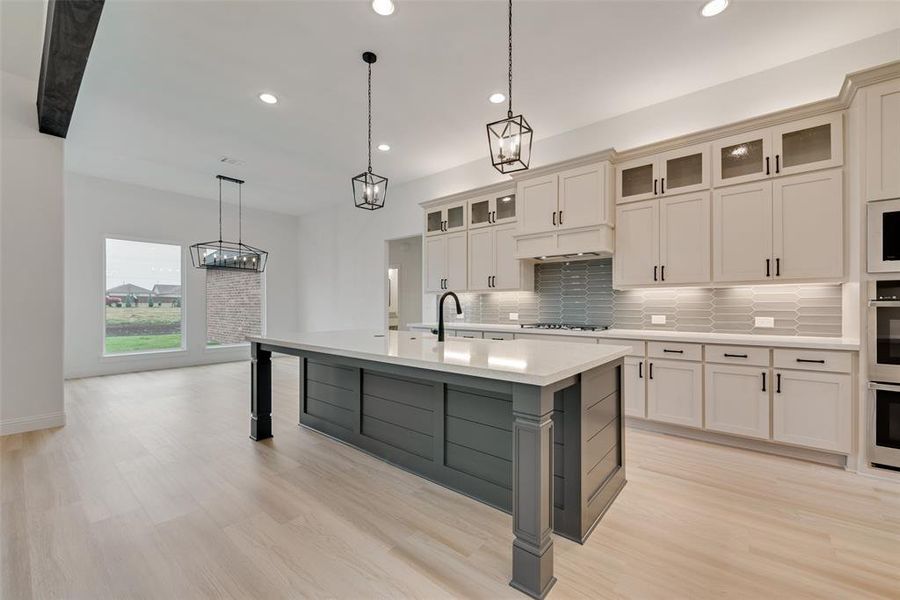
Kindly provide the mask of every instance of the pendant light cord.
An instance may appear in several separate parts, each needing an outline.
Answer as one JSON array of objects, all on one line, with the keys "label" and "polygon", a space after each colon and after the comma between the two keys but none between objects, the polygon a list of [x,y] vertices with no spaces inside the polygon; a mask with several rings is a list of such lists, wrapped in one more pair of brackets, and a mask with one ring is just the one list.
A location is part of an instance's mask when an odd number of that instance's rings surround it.
[{"label": "pendant light cord", "polygon": [[372,161],[371,157],[372,141],[372,83],[372,68],[371,63],[368,63],[368,139],[368,172],[372,174]]},{"label": "pendant light cord", "polygon": [[242,245],[242,191],[241,193],[242,188],[242,184],[239,184],[238,190],[239,194],[239,245]]},{"label": "pendant light cord", "polygon": [[219,241],[221,246],[222,236],[222,180],[220,179],[218,180],[219,186]]},{"label": "pendant light cord", "polygon": [[512,84],[513,52],[512,29],[512,0],[509,0],[508,7],[508,116],[509,118],[513,117],[512,102]]}]

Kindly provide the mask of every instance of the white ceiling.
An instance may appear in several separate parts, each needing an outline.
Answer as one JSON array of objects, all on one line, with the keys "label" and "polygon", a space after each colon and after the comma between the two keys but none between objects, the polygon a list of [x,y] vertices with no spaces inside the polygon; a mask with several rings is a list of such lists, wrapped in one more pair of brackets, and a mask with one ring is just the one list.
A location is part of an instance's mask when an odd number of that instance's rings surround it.
[{"label": "white ceiling", "polygon": [[[506,2],[397,1],[397,12],[388,18],[377,16],[366,1],[149,1],[107,0],[68,136],[67,163],[69,170],[205,197],[215,196],[214,174],[222,172],[246,178],[245,199],[249,205],[295,214],[349,200],[350,177],[365,169],[365,66],[359,55],[371,49],[380,57],[374,68],[374,143],[387,142],[393,147],[389,153],[374,152],[375,172],[389,177],[392,186],[486,156],[485,122],[504,116],[505,106],[487,103],[488,94],[506,88]],[[514,108],[527,116],[539,139],[760,71],[900,27],[900,2],[803,2],[734,0],[726,13],[708,20],[699,16],[701,1],[630,2],[517,2],[515,6],[515,53]],[[273,107],[256,99],[260,91],[273,91],[281,101]],[[239,158],[247,164],[233,168],[218,163],[223,155]]]}]

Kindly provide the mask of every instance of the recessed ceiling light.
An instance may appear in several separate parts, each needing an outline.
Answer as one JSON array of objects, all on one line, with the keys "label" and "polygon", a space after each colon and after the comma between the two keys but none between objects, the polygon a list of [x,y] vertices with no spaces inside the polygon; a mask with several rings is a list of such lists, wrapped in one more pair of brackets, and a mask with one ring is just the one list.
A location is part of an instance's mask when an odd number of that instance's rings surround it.
[{"label": "recessed ceiling light", "polygon": [[390,150],[390,145],[384,143],[377,145],[378,150],[383,151],[385,152]]},{"label": "recessed ceiling light", "polygon": [[489,100],[491,103],[498,104],[504,102],[506,98],[503,93],[496,92],[489,96]]},{"label": "recessed ceiling light", "polygon": [[376,13],[383,16],[387,16],[392,14],[395,10],[395,6],[392,0],[372,0],[371,6]]},{"label": "recessed ceiling light", "polygon": [[713,17],[723,12],[729,6],[729,0],[708,0],[701,10],[701,14],[705,17]]},{"label": "recessed ceiling light", "polygon": [[278,101],[277,97],[270,93],[260,93],[258,96],[261,101],[267,104],[276,104]]}]

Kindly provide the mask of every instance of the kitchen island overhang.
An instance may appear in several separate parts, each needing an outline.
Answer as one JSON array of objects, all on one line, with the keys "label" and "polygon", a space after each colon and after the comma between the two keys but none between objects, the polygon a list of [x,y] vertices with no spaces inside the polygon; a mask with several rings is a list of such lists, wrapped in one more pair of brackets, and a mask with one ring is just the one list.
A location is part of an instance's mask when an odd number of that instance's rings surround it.
[{"label": "kitchen island overhang", "polygon": [[543,597],[554,583],[552,532],[583,543],[625,484],[622,362],[629,348],[526,340],[505,341],[453,339],[440,343],[433,337],[404,332],[334,332],[251,337],[251,438],[259,440],[271,437],[271,352],[295,355],[300,358],[299,423],[440,484],[513,514],[513,563],[510,585],[534,597]]}]

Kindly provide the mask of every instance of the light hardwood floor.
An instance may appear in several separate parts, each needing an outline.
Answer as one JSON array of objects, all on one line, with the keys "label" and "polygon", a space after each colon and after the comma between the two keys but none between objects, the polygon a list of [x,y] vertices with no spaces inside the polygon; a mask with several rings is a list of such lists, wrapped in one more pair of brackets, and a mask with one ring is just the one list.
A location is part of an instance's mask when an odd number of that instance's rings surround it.
[{"label": "light hardwood floor", "polygon": [[[2,598],[398,598],[525,598],[509,588],[511,517],[297,426],[297,363],[292,359],[277,359],[274,366],[275,438],[259,444],[248,439],[249,365],[242,363],[77,380],[67,383],[67,427],[2,438],[2,574]],[[584,547],[555,537],[557,585],[550,598],[900,598],[900,486],[818,465],[638,431],[627,432],[628,485]]]}]

